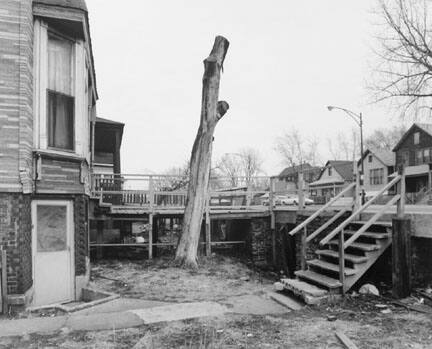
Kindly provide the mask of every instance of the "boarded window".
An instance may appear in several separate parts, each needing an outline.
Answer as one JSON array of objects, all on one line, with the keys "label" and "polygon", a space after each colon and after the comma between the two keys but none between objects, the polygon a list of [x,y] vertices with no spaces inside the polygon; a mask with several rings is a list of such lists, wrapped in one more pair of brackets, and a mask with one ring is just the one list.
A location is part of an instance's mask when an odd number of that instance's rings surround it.
[{"label": "boarded window", "polygon": [[416,145],[420,143],[420,134],[419,132],[415,132],[414,135],[414,144]]},{"label": "boarded window", "polygon": [[50,147],[70,150],[74,150],[74,81],[73,76],[74,72],[73,65],[73,42],[50,34],[48,40],[48,83],[47,100],[48,106],[47,110],[48,114],[48,144]]}]

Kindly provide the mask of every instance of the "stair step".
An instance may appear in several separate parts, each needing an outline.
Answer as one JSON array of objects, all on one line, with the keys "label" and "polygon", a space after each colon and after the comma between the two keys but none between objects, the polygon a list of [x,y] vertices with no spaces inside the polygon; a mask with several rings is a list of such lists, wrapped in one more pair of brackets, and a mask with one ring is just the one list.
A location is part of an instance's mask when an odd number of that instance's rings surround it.
[{"label": "stair step", "polygon": [[291,292],[295,295],[301,298],[308,304],[319,304],[324,302],[328,300],[329,295],[328,291],[306,282],[298,279],[281,279],[280,281],[283,285],[285,289]]},{"label": "stair step", "polygon": [[326,276],[310,270],[300,270],[295,272],[296,276],[300,278],[301,279],[306,279],[312,281],[329,288],[331,289],[334,288],[338,288],[342,286],[342,285],[339,281],[339,280]]},{"label": "stair step", "polygon": [[[359,256],[345,253],[345,257],[344,259],[351,262],[355,264],[365,263],[368,259],[368,258],[364,256]],[[340,258],[339,257],[338,251],[328,250],[316,250],[315,253],[319,255],[327,256],[336,258]]]},{"label": "stair step", "polygon": [[[379,221],[372,224],[373,225],[380,226],[388,228],[389,226],[391,229],[392,225],[392,222],[384,221]],[[354,224],[363,225],[369,222],[367,221],[354,221],[349,224]]]},{"label": "stair step", "polygon": [[[369,232],[365,232],[360,235],[360,236],[365,237],[379,239],[386,239],[390,237],[392,235],[388,233]],[[357,232],[355,231],[348,230],[344,232],[346,233],[345,234],[349,235],[353,235]]]},{"label": "stair step", "polygon": [[[364,251],[372,251],[379,250],[381,246],[374,244],[363,243],[357,242],[353,242],[349,247],[358,249]],[[339,241],[337,240],[332,240],[327,244],[337,246],[339,245]]]},{"label": "stair step", "polygon": [[[307,264],[315,267],[336,272],[339,272],[339,265],[317,259],[313,259],[315,260],[311,260],[307,261]],[[356,270],[352,268],[349,268],[345,267],[345,275],[349,276],[352,275],[356,274]]]}]

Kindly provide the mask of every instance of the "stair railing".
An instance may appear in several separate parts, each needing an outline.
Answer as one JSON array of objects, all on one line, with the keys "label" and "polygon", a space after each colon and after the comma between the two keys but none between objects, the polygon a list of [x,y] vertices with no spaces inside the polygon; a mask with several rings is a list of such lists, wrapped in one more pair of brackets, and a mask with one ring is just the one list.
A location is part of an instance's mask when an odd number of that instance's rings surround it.
[{"label": "stair railing", "polygon": [[319,216],[326,210],[337,202],[343,196],[350,191],[354,189],[355,193],[353,197],[353,202],[352,204],[354,207],[357,200],[357,190],[355,189],[357,186],[357,182],[353,182],[333,198],[329,202],[323,206],[304,221],[295,228],[288,233],[292,236],[302,230],[303,232],[301,236],[301,266],[302,270],[306,270],[306,259],[307,243],[315,237],[339,218],[348,211],[352,209],[351,204],[349,207],[345,207],[334,216],[322,226],[317,230],[312,233],[308,238],[307,233],[307,227],[313,220]]},{"label": "stair railing", "polygon": [[[339,280],[342,285],[342,292],[344,295],[346,290],[345,285],[345,249],[352,245],[353,242],[382,216],[385,214],[392,205],[397,204],[397,217],[403,217],[405,210],[405,176],[404,169],[401,168],[398,175],[386,185],[376,194],[369,200],[352,213],[350,217],[345,220],[324,238],[318,243],[322,246],[326,244],[338,234],[339,276]],[[388,190],[397,184],[397,194],[384,205],[380,208],[378,212],[371,217],[365,224],[346,241],[344,235],[345,228],[351,223],[363,212]]]}]

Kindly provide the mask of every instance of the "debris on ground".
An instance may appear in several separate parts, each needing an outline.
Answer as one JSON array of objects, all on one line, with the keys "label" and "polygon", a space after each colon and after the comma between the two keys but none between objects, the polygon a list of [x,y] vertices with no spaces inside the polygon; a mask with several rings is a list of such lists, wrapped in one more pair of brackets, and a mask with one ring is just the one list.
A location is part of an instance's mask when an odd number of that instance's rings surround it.
[{"label": "debris on ground", "polygon": [[357,349],[359,348],[341,331],[336,331],[335,334],[338,339],[342,342],[347,349]]},{"label": "debris on ground", "polygon": [[378,296],[380,295],[378,290],[374,285],[370,284],[365,284],[359,289],[359,293],[362,294],[369,294],[373,295]]}]

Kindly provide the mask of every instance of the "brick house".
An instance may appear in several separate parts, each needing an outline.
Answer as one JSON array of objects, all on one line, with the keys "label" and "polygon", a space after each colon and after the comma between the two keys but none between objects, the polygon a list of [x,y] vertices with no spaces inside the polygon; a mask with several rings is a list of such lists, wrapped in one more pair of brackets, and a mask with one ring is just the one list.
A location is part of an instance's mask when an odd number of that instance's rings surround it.
[{"label": "brick house", "polygon": [[94,144],[90,135],[94,132],[97,92],[87,10],[84,0],[10,0],[0,2],[0,232],[0,247],[7,251],[8,272],[7,279],[8,300],[11,304],[36,306],[80,299],[82,287],[87,284],[89,276],[88,213],[90,190],[90,176]]},{"label": "brick house", "polygon": [[431,170],[432,158],[432,124],[418,123],[414,123],[406,132],[394,148],[396,159],[396,168],[403,164],[405,168],[406,180],[406,190],[409,203],[417,203],[426,198],[426,194],[430,192],[432,187],[432,174]]}]

